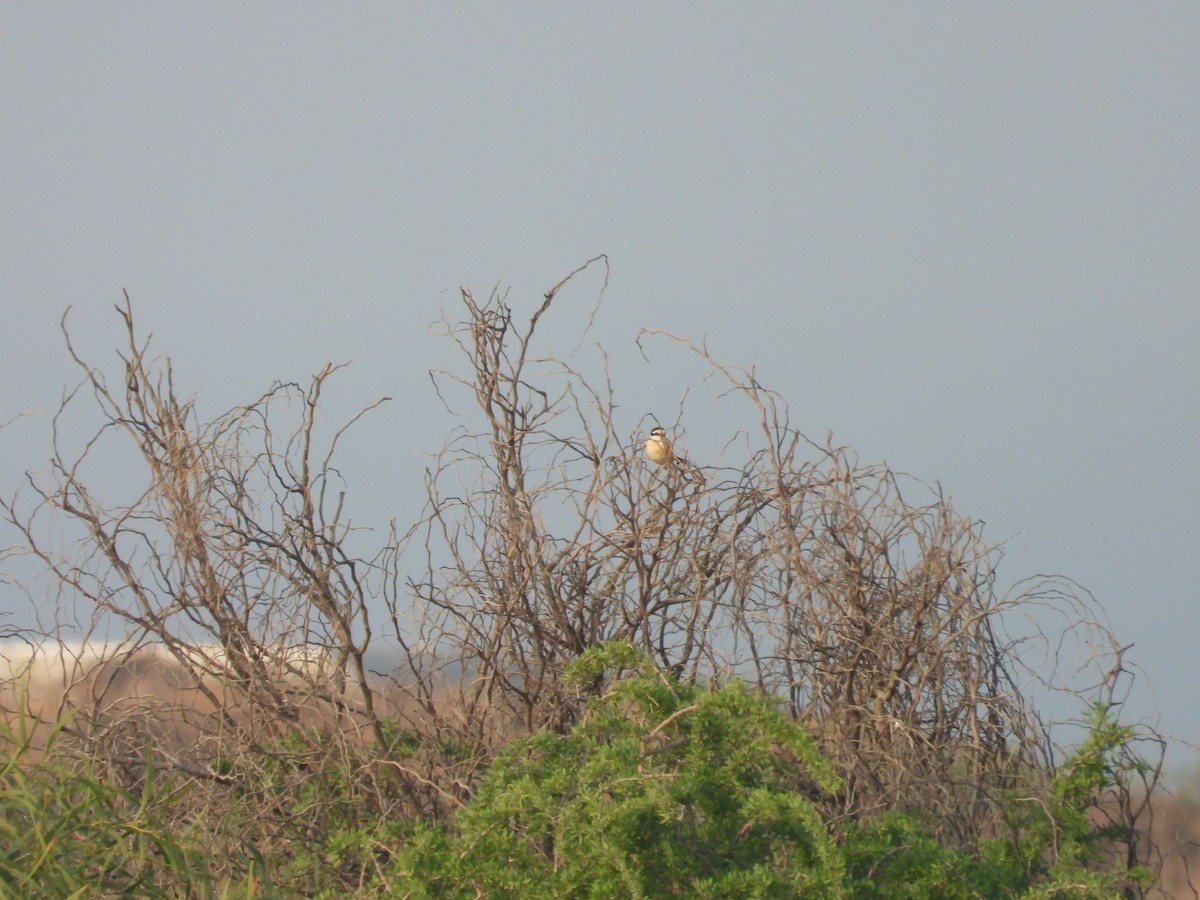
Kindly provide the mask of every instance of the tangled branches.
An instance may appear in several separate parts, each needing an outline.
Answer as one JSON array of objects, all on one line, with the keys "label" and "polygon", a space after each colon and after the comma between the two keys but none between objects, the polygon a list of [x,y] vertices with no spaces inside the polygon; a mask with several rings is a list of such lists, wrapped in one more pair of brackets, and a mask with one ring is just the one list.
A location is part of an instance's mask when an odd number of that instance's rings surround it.
[{"label": "tangled branches", "polygon": [[587,648],[609,639],[631,639],[680,679],[749,679],[811,727],[846,779],[833,815],[855,817],[887,808],[928,814],[944,838],[965,843],[1003,827],[996,814],[1004,791],[1027,787],[1054,762],[1054,742],[1026,694],[1032,680],[1063,685],[1055,668],[1058,637],[1022,619],[1034,605],[1065,615],[1096,676],[1093,697],[1115,690],[1119,649],[1086,596],[1063,579],[1036,579],[1002,595],[996,585],[1002,546],[984,540],[981,524],[959,514],[941,491],[879,465],[861,465],[848,448],[812,442],[789,424],[785,403],[748,373],[717,364],[704,350],[655,332],[642,335],[683,344],[730,385],[725,401],[746,404],[760,424],[741,465],[706,469],[706,483],[646,463],[638,453],[645,434],[618,429],[613,396],[558,360],[537,359],[529,350],[534,330],[552,295],[521,333],[503,296],[481,303],[463,291],[466,322],[448,326],[474,371],[466,386],[484,427],[463,432],[440,453],[428,477],[427,573],[392,598],[393,611],[457,679],[453,715],[480,745],[539,728],[565,728],[577,713],[577,697],[560,681],[563,666]]},{"label": "tangled branches", "polygon": [[[811,441],[789,423],[787,405],[749,372],[721,365],[702,348],[657,331],[639,337],[695,356],[726,389],[720,399],[756,421],[739,460],[704,468],[704,479],[642,459],[642,424],[620,421],[612,383],[598,384],[560,359],[535,354],[536,329],[568,282],[597,258],[555,286],[523,327],[501,294],[482,302],[462,291],[463,321],[443,323],[466,363],[466,374],[434,373],[434,385],[448,407],[464,396],[471,407],[426,471],[426,512],[402,540],[394,525],[382,546],[360,555],[332,458],[345,427],[322,444],[315,425],[322,387],[337,367],[326,365],[307,387],[287,383],[207,423],[176,392],[169,363],[148,362],[127,302],[120,310],[127,337],[119,388],[70,350],[85,376],[63,408],[90,391],[104,424],[75,456],[56,446],[49,478],[28,480],[34,506],[17,497],[3,501],[6,515],[97,635],[118,626],[121,641],[106,661],[60,694],[78,745],[135,783],[145,742],[218,805],[233,792],[264,797],[258,843],[283,845],[317,831],[330,803],[350,817],[440,816],[469,798],[484,764],[504,741],[542,729],[564,732],[579,719],[582,701],[605,686],[568,684],[562,673],[587,649],[615,639],[636,643],[668,676],[689,682],[745,680],[807,726],[837,768],[845,789],[822,803],[831,822],[895,809],[925,816],[944,839],[966,845],[1001,830],[1005,792],[1039,790],[1057,751],[1027,692],[1031,683],[1056,684],[1062,634],[1046,630],[1046,610],[1060,615],[1094,675],[1086,700],[1111,700],[1122,674],[1121,651],[1085,594],[1063,579],[1037,579],[1002,593],[996,577],[1003,550],[934,488],[880,465],[862,465],[848,448]],[[146,477],[130,503],[101,501],[101,448],[113,434],[135,447]],[[170,663],[170,692],[131,698],[117,692],[146,646]],[[379,632],[401,649],[386,681],[369,672],[366,656]],[[47,544],[42,525],[52,515],[77,539],[73,555]],[[311,801],[303,786],[314,772],[342,771],[337,790]],[[1132,804],[1114,812],[1136,863]]]}]

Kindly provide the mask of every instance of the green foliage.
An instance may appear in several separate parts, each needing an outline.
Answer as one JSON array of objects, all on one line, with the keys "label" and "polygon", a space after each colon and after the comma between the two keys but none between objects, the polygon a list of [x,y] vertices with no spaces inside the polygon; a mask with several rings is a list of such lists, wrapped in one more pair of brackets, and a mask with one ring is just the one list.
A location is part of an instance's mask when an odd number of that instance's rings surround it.
[{"label": "green foliage", "polygon": [[412,896],[520,896],[641,897],[675,894],[698,897],[791,897],[803,892],[833,898],[843,894],[842,857],[810,797],[840,787],[835,773],[802,728],[786,720],[765,700],[736,683],[705,691],[666,679],[628,646],[615,643],[586,653],[568,671],[568,682],[588,683],[610,668],[634,668],[589,705],[586,713],[569,734],[541,733],[512,744],[495,761],[472,802],[447,830],[431,825],[418,826],[395,865]]},{"label": "green foliage", "polygon": [[[211,894],[197,848],[190,848],[156,818],[156,810],[175,789],[170,781],[158,779],[151,760],[146,760],[141,790],[135,794],[107,784],[89,767],[73,768],[59,762],[33,760],[32,735],[24,719],[17,733],[4,728],[0,735],[8,750],[0,767],[0,896],[58,898],[104,896],[140,897],[207,896]],[[41,752],[48,755],[62,731],[59,727],[44,735]]]},{"label": "green foliage", "polygon": [[1119,897],[1125,889],[1151,883],[1150,871],[1123,869],[1104,842],[1123,836],[1095,825],[1089,815],[1108,790],[1118,787],[1129,774],[1140,771],[1145,762],[1125,756],[1135,735],[1131,729],[1118,725],[1104,707],[1096,706],[1089,711],[1089,732],[1086,740],[1054,775],[1046,790],[1035,795],[1010,794],[1003,809],[1010,833],[1005,838],[985,842],[975,854],[941,846],[915,818],[891,814],[850,827],[844,845],[853,896],[872,900],[934,898],[1017,897],[1050,900],[1081,900]]},{"label": "green foliage", "polygon": [[1128,752],[1136,736],[1132,728],[1119,725],[1105,705],[1095,703],[1088,712],[1089,735],[1055,774],[1044,796],[1010,795],[1003,811],[1010,831],[1008,839],[989,843],[982,848],[985,857],[1022,873],[1027,881],[1036,886],[1025,896],[1043,898],[1111,898],[1123,887],[1149,884],[1153,873],[1143,868],[1129,870],[1119,866],[1106,848],[1106,842],[1124,839],[1120,828],[1095,826],[1089,815],[1106,793],[1122,786],[1131,774],[1146,774],[1147,763]]},{"label": "green foliage", "polygon": [[[233,796],[219,828],[229,834],[229,840],[247,840],[264,853],[263,883],[283,896],[341,898],[373,881],[408,829],[408,823],[381,802],[389,791],[382,789],[388,769],[380,763],[403,757],[417,746],[413,737],[389,721],[382,723],[387,746],[346,741],[343,736],[315,728],[295,729],[270,745],[262,756],[248,759],[232,773],[252,789]],[[264,805],[272,809],[268,816],[261,815]]]},{"label": "green foliage", "polygon": [[[602,689],[567,734],[544,732],[513,742],[496,757],[473,798],[450,822],[407,820],[361,804],[356,781],[366,770],[357,759],[320,767],[311,764],[321,735],[296,733],[281,741],[257,773],[256,790],[275,792],[282,840],[266,841],[254,830],[252,797],[234,796],[221,819],[201,817],[184,826],[169,820],[169,811],[186,783],[159,777],[149,758],[138,792],[122,791],[55,750],[55,731],[43,743],[43,759],[32,760],[29,734],[4,734],[11,749],[0,770],[0,896],[235,897],[389,895],[409,897],[842,897],[866,900],[966,900],[970,898],[1111,898],[1149,883],[1149,872],[1123,870],[1105,843],[1123,836],[1094,825],[1088,811],[1144,764],[1129,752],[1135,734],[1098,706],[1091,711],[1087,738],[1042,790],[1008,797],[1004,809],[1009,832],[974,849],[945,847],[926,821],[895,813],[836,826],[822,818],[819,800],[842,789],[837,775],[806,732],[740,683],[701,689],[666,677],[628,644],[608,644],[584,654],[567,672],[568,684]],[[239,842],[246,859],[215,874],[212,855]],[[392,727],[383,756],[412,750],[410,738]]]},{"label": "green foliage", "polygon": [[1108,898],[1146,877],[1120,869],[1102,848],[1108,833],[1093,826],[1086,811],[1138,763],[1122,757],[1134,735],[1098,708],[1092,712],[1090,736],[1051,782],[1047,794],[1035,804],[1013,795],[1006,808],[1011,834],[974,852],[944,846],[918,818],[893,813],[844,826],[837,840],[813,801],[840,788],[837,777],[803,729],[785,719],[766,701],[736,683],[703,691],[665,678],[629,645],[613,644],[588,652],[570,669],[569,682],[596,685],[608,670],[632,670],[609,686],[568,734],[541,733],[510,745],[494,762],[475,797],[448,828],[431,823],[416,825],[390,871],[406,897],[524,896],[535,897],[853,897],[868,900],[952,900],[983,897]]},{"label": "green foliage", "polygon": [[941,845],[915,817],[891,813],[848,827],[844,845],[852,895],[863,900],[921,900],[928,897],[952,900],[986,897],[1014,897],[1025,884],[1021,874],[1002,862],[991,863],[968,853]]}]

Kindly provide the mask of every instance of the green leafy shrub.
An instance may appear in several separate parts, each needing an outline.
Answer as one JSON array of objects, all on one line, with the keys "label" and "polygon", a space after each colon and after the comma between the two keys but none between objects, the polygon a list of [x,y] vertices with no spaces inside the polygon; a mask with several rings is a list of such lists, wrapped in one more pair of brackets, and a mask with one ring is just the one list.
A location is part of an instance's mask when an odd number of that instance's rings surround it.
[{"label": "green leafy shrub", "polygon": [[567,676],[576,683],[597,683],[607,669],[632,669],[589,705],[581,721],[566,734],[543,732],[510,745],[496,759],[475,796],[450,825],[416,824],[390,872],[392,886],[410,897],[507,896],[548,897],[853,897],[868,900],[955,898],[1107,898],[1146,881],[1147,872],[1123,870],[1103,849],[1110,834],[1093,824],[1087,813],[1132,764],[1119,756],[1134,735],[1101,710],[1093,711],[1090,734],[1034,804],[1014,794],[1003,808],[1012,833],[984,843],[974,852],[940,844],[930,823],[893,813],[837,827],[823,820],[814,799],[840,789],[839,780],[808,734],[760,697],[736,683],[705,690],[671,681],[626,644],[610,644],[582,655]]},{"label": "green leafy shrub", "polygon": [[[1009,831],[972,849],[945,846],[931,823],[897,812],[855,822],[825,821],[817,801],[843,789],[833,768],[804,729],[740,683],[702,689],[670,679],[629,644],[613,643],[588,651],[568,668],[567,685],[598,691],[566,733],[543,731],[510,744],[496,756],[473,798],[448,822],[395,817],[363,805],[356,783],[365,768],[303,765],[314,737],[284,739],[274,750],[275,767],[260,768],[257,785],[288,801],[269,828],[309,829],[308,837],[286,848],[280,840],[243,843],[245,860],[214,869],[213,852],[255,835],[246,807],[233,798],[224,815],[172,822],[169,813],[188,781],[163,776],[147,757],[138,791],[121,790],[55,744],[59,732],[51,730],[34,760],[28,733],[2,735],[10,748],[0,770],[0,896],[255,897],[293,896],[520,897],[842,897],[869,900],[956,900],[970,898],[1105,898],[1137,895],[1152,878],[1146,870],[1122,868],[1110,845],[1125,838],[1091,816],[1104,796],[1144,765],[1129,750],[1135,735],[1099,706],[1091,711],[1087,738],[1041,790],[1009,795],[1002,807]],[[408,737],[393,729],[384,756],[412,750]]]},{"label": "green leafy shrub", "polygon": [[[190,848],[157,817],[157,808],[175,788],[170,779],[159,778],[148,759],[140,792],[129,792],[108,784],[86,763],[75,767],[54,759],[33,760],[31,732],[23,724],[17,732],[4,729],[0,739],[8,748],[0,768],[0,895],[29,898],[120,896],[130,897],[209,896],[211,892],[196,847]],[[49,755],[61,730],[56,728],[43,738],[41,752]]]},{"label": "green leafy shrub", "polygon": [[1003,862],[992,863],[965,852],[944,846],[933,837],[930,830],[914,817],[891,813],[849,826],[844,844],[852,896],[861,900],[924,900],[928,898],[947,900],[1017,896],[1025,883],[1019,872]]},{"label": "green leafy shrub", "polygon": [[263,884],[283,896],[341,898],[368,889],[411,827],[401,808],[402,798],[388,786],[389,761],[403,758],[417,747],[414,738],[390,721],[381,723],[386,745],[345,740],[345,736],[320,728],[298,728],[269,744],[258,758],[248,758],[228,770],[244,788],[228,798],[221,820],[211,824],[222,833],[227,844],[247,841],[263,854]]},{"label": "green leafy shrub", "polygon": [[984,856],[1022,873],[1033,887],[1026,896],[1042,898],[1108,898],[1151,883],[1154,874],[1146,867],[1123,867],[1111,850],[1111,843],[1129,840],[1128,826],[1096,824],[1091,815],[1109,792],[1123,787],[1130,775],[1145,775],[1149,764],[1129,751],[1136,737],[1134,729],[1119,724],[1105,705],[1095,703],[1088,712],[1088,736],[1055,773],[1044,796],[1030,797],[1010,795],[1004,809],[1010,832],[1007,840],[987,843],[982,847]]},{"label": "green leafy shrub", "polygon": [[427,824],[416,828],[395,867],[411,896],[553,896],[638,897],[676,894],[697,897],[790,897],[802,892],[833,897],[842,895],[842,857],[809,796],[839,789],[838,778],[806,732],[780,715],[767,701],[735,683],[705,691],[663,677],[628,645],[610,644],[584,654],[567,674],[575,684],[592,681],[607,668],[634,667],[633,674],[612,684],[567,734],[541,733],[511,744],[495,761],[472,803],[457,816],[450,830]]},{"label": "green leafy shrub", "polygon": [[1118,725],[1104,706],[1093,706],[1088,715],[1089,734],[1041,792],[1009,795],[1001,808],[1010,832],[1003,838],[983,841],[975,854],[945,847],[931,837],[931,830],[914,817],[891,814],[855,824],[847,830],[844,846],[853,897],[874,900],[906,900],[1010,897],[1081,900],[1133,896],[1153,879],[1150,871],[1143,868],[1125,869],[1107,843],[1126,838],[1111,826],[1096,825],[1091,815],[1109,791],[1120,786],[1126,777],[1141,770],[1146,763],[1126,753],[1135,737],[1132,729]]}]

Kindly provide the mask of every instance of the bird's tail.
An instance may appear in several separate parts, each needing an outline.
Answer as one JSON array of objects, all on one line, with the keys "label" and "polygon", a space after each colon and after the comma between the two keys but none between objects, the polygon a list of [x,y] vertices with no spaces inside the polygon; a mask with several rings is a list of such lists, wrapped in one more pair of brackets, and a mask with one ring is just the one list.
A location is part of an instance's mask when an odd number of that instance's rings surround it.
[{"label": "bird's tail", "polygon": [[704,475],[700,468],[685,458],[676,455],[672,457],[673,466],[690,480],[701,485],[705,484],[706,480]]}]

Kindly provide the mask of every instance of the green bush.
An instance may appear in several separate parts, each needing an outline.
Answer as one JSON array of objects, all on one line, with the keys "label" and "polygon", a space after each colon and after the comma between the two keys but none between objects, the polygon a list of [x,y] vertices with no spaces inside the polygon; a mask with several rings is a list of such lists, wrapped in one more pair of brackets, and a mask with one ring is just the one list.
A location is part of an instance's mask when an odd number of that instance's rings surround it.
[{"label": "green bush", "polygon": [[[250,809],[233,800],[224,817],[172,823],[169,812],[187,782],[162,777],[147,758],[138,791],[121,790],[56,746],[52,731],[35,761],[28,734],[5,733],[9,751],[0,771],[0,897],[243,897],[382,895],[410,897],[841,897],[868,900],[956,900],[970,898],[1106,898],[1133,895],[1151,879],[1148,871],[1123,869],[1106,842],[1124,838],[1094,824],[1088,812],[1142,764],[1129,750],[1135,736],[1101,707],[1092,709],[1088,737],[1040,791],[1010,796],[1003,802],[1008,831],[972,849],[946,847],[927,822],[895,812],[854,823],[825,821],[820,802],[843,788],[831,765],[801,726],[786,719],[772,703],[736,682],[706,689],[683,684],[658,671],[629,644],[609,644],[587,652],[567,670],[568,684],[606,685],[566,733],[542,732],[512,743],[495,758],[472,799],[448,822],[397,819],[361,806],[353,781],[361,769],[308,769],[280,817],[307,828],[321,811],[321,830],[291,849],[247,841]],[[214,877],[212,851],[237,844],[240,835],[248,860]],[[295,783],[285,740],[277,749],[280,769],[260,772],[261,782]]]},{"label": "green bush", "polygon": [[1088,711],[1089,731],[1085,740],[1056,772],[1044,797],[1031,798],[1009,795],[1004,811],[1010,832],[1007,840],[992,842],[982,848],[983,856],[1022,874],[1031,887],[1026,897],[1048,898],[1107,898],[1151,883],[1154,874],[1146,867],[1124,868],[1106,845],[1128,839],[1122,826],[1097,826],[1088,814],[1107,793],[1122,788],[1130,775],[1145,775],[1149,764],[1129,751],[1135,739],[1134,729],[1119,725],[1105,705],[1095,704]]},{"label": "green bush", "polygon": [[417,742],[389,720],[382,725],[387,745],[347,741],[344,735],[317,728],[298,728],[269,744],[258,757],[246,757],[240,765],[229,764],[227,773],[246,787],[230,796],[221,821],[212,824],[222,832],[226,845],[249,844],[262,854],[262,888],[269,896],[342,898],[374,882],[410,829],[410,822],[396,813],[401,800],[386,788],[387,761],[412,753]]},{"label": "green bush", "polygon": [[148,759],[140,792],[132,793],[108,784],[86,764],[71,766],[52,757],[60,729],[51,730],[42,741],[42,761],[33,760],[31,732],[22,721],[19,731],[2,730],[0,737],[8,750],[0,767],[0,896],[56,898],[106,896],[139,897],[210,896],[197,848],[188,849],[162,822],[156,821],[156,810],[175,787],[170,780],[158,778]]},{"label": "green bush", "polygon": [[1034,803],[1015,795],[1005,801],[1010,833],[971,852],[939,844],[927,822],[894,813],[834,828],[822,819],[815,800],[840,788],[838,778],[806,732],[738,683],[705,690],[675,682],[656,671],[628,645],[612,644],[584,654],[568,674],[577,683],[595,682],[606,669],[633,669],[590,704],[580,722],[566,734],[543,733],[515,742],[497,757],[474,798],[447,827],[433,823],[416,824],[391,870],[392,887],[407,897],[521,896],[526,897],[850,897],[878,900],[933,898],[1107,898],[1146,880],[1147,872],[1123,870],[1102,848],[1108,834],[1092,825],[1086,811],[1133,766],[1119,756],[1134,736],[1100,709],[1093,711],[1089,737],[1050,782],[1047,796]]},{"label": "green bush", "polygon": [[809,796],[839,789],[838,779],[807,733],[737,682],[706,691],[672,681],[656,671],[627,645],[613,644],[588,652],[567,673],[574,682],[590,682],[607,668],[634,667],[634,674],[611,685],[567,735],[544,733],[513,743],[496,759],[473,801],[458,815],[450,830],[426,824],[416,828],[394,867],[409,896],[537,896],[638,897],[676,895],[699,897],[792,897],[804,893],[835,897],[843,895],[842,856]]}]

